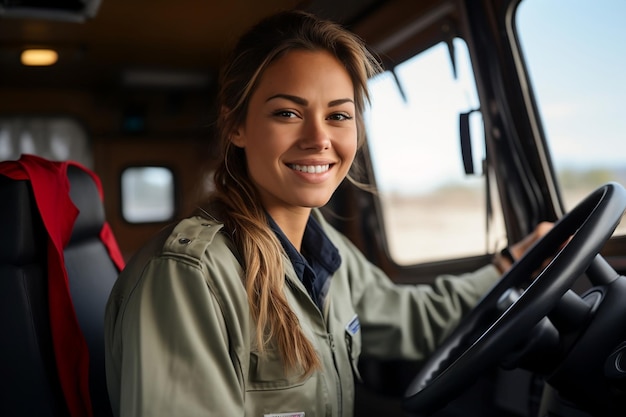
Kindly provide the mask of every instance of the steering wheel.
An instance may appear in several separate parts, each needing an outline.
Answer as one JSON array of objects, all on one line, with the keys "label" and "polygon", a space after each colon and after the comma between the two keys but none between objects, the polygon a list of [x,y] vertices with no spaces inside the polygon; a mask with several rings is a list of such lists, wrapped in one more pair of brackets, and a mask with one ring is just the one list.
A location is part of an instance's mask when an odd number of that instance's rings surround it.
[{"label": "steering wheel", "polygon": [[[491,369],[499,363],[524,340],[536,324],[550,313],[572,285],[590,266],[619,223],[626,208],[626,191],[620,184],[611,182],[597,189],[557,222],[549,232],[529,249],[479,302],[462,321],[455,330],[432,355],[408,387],[402,404],[407,411],[429,415],[458,395],[487,369]],[[522,286],[537,270],[541,270],[536,278],[512,305],[496,318],[492,318],[501,297],[511,289]],[[598,281],[609,282],[619,274],[596,277]],[[547,254],[557,253],[547,265],[543,267]],[[591,268],[606,271],[606,268]],[[489,323],[485,326],[485,317]]]}]

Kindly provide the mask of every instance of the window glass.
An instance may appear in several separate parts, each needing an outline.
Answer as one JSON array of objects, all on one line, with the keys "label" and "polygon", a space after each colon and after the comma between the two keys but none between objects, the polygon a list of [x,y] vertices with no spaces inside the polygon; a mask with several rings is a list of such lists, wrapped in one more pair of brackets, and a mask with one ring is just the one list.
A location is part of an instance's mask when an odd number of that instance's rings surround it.
[{"label": "window glass", "polygon": [[455,42],[457,77],[453,73],[448,47],[442,43],[397,66],[394,74],[388,71],[370,81],[371,107],[365,114],[369,146],[390,256],[398,264],[410,264],[483,254],[498,241],[505,242],[501,216],[497,214],[488,223],[485,177],[482,173],[482,162],[485,156],[482,120],[479,113],[474,113],[470,119],[475,175],[467,175],[464,171],[460,146],[459,115],[479,107],[466,44],[457,38]]},{"label": "window glass", "polygon": [[[552,0],[523,0],[518,8],[516,19],[519,40],[526,62],[566,210],[571,208],[596,188],[609,181],[616,181],[626,186],[626,118],[623,113],[623,102],[626,95],[626,56],[623,52],[626,41],[626,33],[623,29],[623,19],[626,14],[626,2],[619,0],[586,1]],[[622,221],[616,234],[626,234],[626,222]]]},{"label": "window glass", "polygon": [[33,154],[48,159],[58,161],[72,160],[80,163],[93,170],[93,161],[87,135],[82,126],[73,119],[61,117],[14,117],[6,118],[0,117],[0,160],[18,160],[22,154]]},{"label": "window glass", "polygon": [[131,167],[124,170],[121,177],[122,211],[123,218],[128,222],[135,223],[161,222],[171,220],[175,212],[174,178],[172,171],[164,167],[151,166],[147,167]]}]

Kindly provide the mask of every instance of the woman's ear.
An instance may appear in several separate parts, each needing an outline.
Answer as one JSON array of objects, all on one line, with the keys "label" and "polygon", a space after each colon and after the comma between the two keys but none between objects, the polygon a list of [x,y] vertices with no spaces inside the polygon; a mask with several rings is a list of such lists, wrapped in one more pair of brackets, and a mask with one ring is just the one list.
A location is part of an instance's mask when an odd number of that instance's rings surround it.
[{"label": "woman's ear", "polygon": [[236,128],[231,134],[229,139],[234,145],[240,148],[245,148],[245,140],[243,136],[240,132],[240,128]]},{"label": "woman's ear", "polygon": [[[245,141],[241,134],[241,127],[237,125],[230,133],[228,138],[232,144],[238,147],[243,148],[245,147]],[[220,117],[226,120],[233,116],[230,114],[230,108],[223,106],[220,109]]]}]

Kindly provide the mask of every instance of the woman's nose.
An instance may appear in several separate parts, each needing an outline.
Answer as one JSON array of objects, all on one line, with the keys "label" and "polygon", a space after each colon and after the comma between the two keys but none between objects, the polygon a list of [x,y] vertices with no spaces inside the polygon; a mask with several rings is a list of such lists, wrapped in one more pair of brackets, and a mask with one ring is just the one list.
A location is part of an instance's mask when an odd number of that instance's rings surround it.
[{"label": "woman's nose", "polygon": [[319,150],[328,149],[331,144],[331,138],[329,130],[324,121],[314,120],[307,120],[305,124],[300,142],[300,146],[304,149],[315,149]]}]

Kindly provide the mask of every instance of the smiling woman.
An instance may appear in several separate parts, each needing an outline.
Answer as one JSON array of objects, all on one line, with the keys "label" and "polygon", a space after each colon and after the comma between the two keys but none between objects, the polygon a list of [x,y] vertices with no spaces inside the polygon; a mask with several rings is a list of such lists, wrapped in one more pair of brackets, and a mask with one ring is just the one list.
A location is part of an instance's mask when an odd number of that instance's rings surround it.
[{"label": "smiling woman", "polygon": [[[264,208],[283,230],[296,249],[300,249],[301,237],[311,209],[325,205],[350,170],[357,148],[357,132],[354,99],[355,90],[349,74],[337,58],[325,51],[305,51],[289,51],[266,68],[250,98],[245,121],[232,135],[232,143],[244,151],[249,176],[258,192]],[[294,218],[295,212],[300,212],[300,219]]]},{"label": "smiling woman", "polygon": [[[106,350],[111,399],[119,416],[174,415],[349,417],[401,416],[402,395],[417,371],[510,265],[523,259],[525,236],[535,239],[592,188],[610,180],[624,183],[624,56],[623,1],[582,2],[526,0],[234,0],[230,1],[78,0],[0,0],[0,166],[27,153],[88,166],[101,178],[105,216],[128,264],[114,290],[101,288],[91,295],[108,298]],[[523,338],[521,369],[480,368],[481,377],[436,417],[492,415],[514,417],[594,415],[625,416],[626,390],[620,370],[604,375],[607,355],[617,357],[624,352],[626,279],[597,279],[588,270],[558,308]],[[0,301],[0,375],[0,412],[0,416],[67,415],[54,365],[47,362],[40,378],[21,371],[31,360],[15,360],[24,349],[19,333],[33,329],[31,316],[16,312]],[[626,222],[606,244],[596,267],[612,278],[626,274]],[[58,53],[57,63],[47,66],[23,66],[19,54],[30,48],[48,48]],[[41,312],[42,334],[49,334],[46,268],[36,297],[27,297]],[[103,364],[88,378],[92,389],[104,385],[104,349],[90,351],[90,364]],[[35,288],[29,282],[0,279],[0,299],[15,299],[9,289]],[[17,226],[23,209],[6,213],[8,197],[0,200],[0,219]],[[541,395],[549,410],[539,415],[539,389],[551,384],[559,396]],[[524,288],[506,288],[506,301],[489,308],[507,308]],[[7,236],[0,258],[19,242]],[[83,272],[90,277],[102,268],[89,263]],[[606,404],[619,404],[621,410],[604,414]],[[20,257],[7,268],[23,268]],[[578,410],[561,413],[564,404]],[[110,416],[94,408],[93,416]]]},{"label": "smiling woman", "polygon": [[[362,117],[367,96],[367,80],[381,69],[360,39],[337,24],[304,12],[283,12],[264,19],[241,38],[223,72],[219,101],[218,136],[223,148],[215,174],[215,190],[197,214],[166,228],[132,258],[111,292],[106,315],[107,376],[113,409],[120,416],[197,414],[199,409],[208,415],[293,416],[323,415],[336,417],[353,415],[360,353],[380,358],[423,359],[500,276],[494,263],[462,276],[441,275],[433,286],[397,286],[324,218],[320,211],[347,175],[364,136]],[[530,240],[510,248],[518,257],[539,235],[532,235]]]},{"label": "smiling woman", "polygon": [[[108,381],[114,410],[120,415],[181,415],[182,410],[204,409],[217,415],[266,415],[269,410],[276,414],[315,415],[330,409],[335,416],[352,414],[355,364],[358,359],[358,319],[347,290],[346,269],[355,249],[345,243],[313,209],[325,205],[348,173],[363,134],[362,115],[368,78],[378,70],[377,64],[359,39],[336,24],[302,12],[285,12],[265,19],[240,39],[223,73],[218,124],[223,153],[215,175],[215,192],[199,213],[166,230],[135,257],[121,275],[111,295],[107,312]],[[165,399],[160,393],[181,391],[189,379],[199,382],[183,395]],[[330,305],[335,310],[330,328],[320,316]],[[121,386],[141,386],[144,391],[140,396],[127,393]],[[145,360],[174,364],[156,367],[140,365]],[[353,323],[349,340],[343,334],[347,323]],[[336,348],[326,343],[326,334],[338,341]],[[331,277],[338,275],[335,285],[340,287],[330,293]],[[339,380],[342,389],[325,391]],[[374,281],[375,270],[367,274]],[[240,387],[250,387],[244,395]],[[133,367],[124,366],[130,358]]]}]

